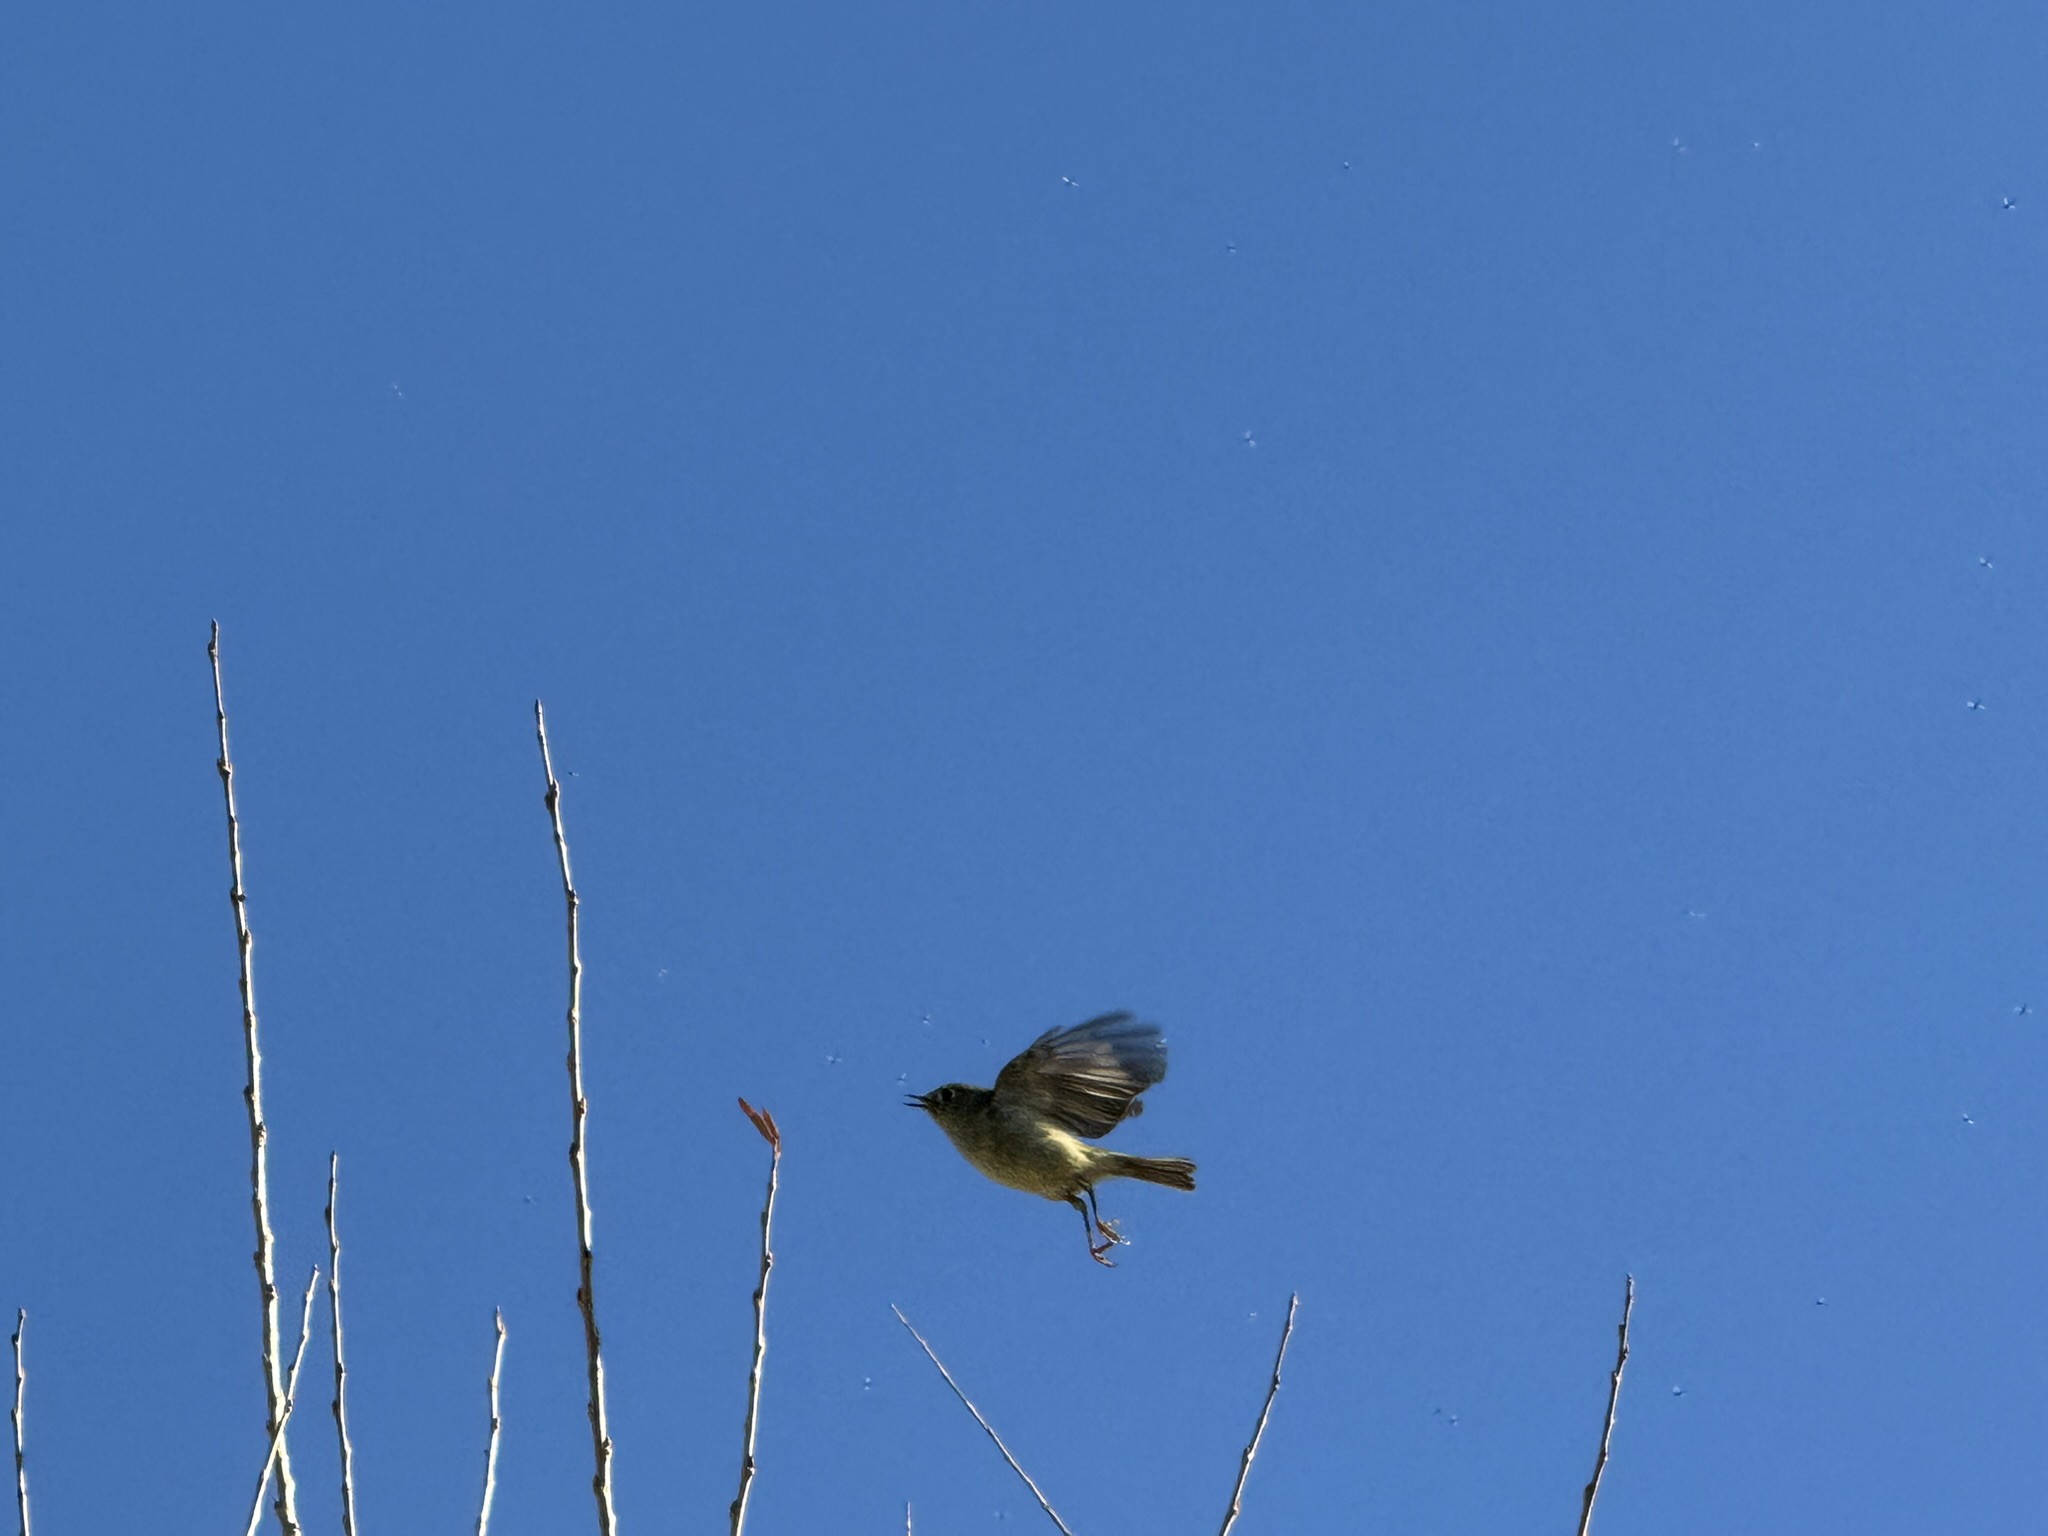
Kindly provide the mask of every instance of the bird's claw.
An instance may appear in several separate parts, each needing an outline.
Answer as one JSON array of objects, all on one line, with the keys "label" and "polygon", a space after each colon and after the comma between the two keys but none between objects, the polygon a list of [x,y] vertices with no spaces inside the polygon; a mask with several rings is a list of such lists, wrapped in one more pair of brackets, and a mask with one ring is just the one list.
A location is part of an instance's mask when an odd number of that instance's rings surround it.
[{"label": "bird's claw", "polygon": [[1128,1244],[1130,1240],[1122,1235],[1114,1223],[1096,1219],[1095,1226],[1105,1240],[1101,1244],[1089,1243],[1090,1257],[1106,1267],[1116,1267],[1114,1261],[1107,1256],[1114,1247]]}]

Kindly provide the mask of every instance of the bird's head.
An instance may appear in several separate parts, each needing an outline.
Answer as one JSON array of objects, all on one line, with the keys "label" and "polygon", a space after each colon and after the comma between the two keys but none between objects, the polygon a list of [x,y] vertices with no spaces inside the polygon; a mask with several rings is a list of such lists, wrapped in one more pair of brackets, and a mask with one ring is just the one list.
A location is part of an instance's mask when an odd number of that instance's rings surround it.
[{"label": "bird's head", "polygon": [[956,1119],[973,1109],[988,1096],[988,1090],[958,1083],[947,1084],[923,1094],[908,1096],[905,1101],[906,1107],[921,1108],[943,1125],[950,1119]]}]

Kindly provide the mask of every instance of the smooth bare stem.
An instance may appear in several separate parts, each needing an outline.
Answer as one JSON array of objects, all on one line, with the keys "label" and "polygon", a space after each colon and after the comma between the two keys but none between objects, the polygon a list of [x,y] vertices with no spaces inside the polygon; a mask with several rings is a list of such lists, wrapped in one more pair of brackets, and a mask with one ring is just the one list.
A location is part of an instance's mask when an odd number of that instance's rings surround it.
[{"label": "smooth bare stem", "polygon": [[493,1364],[488,1382],[489,1426],[483,1495],[476,1530],[476,1536],[486,1536],[495,1492],[495,1479],[501,1428],[499,1386],[506,1336],[501,1309],[494,1312],[496,1341]]},{"label": "smooth bare stem", "polygon": [[573,883],[569,851],[560,810],[561,788],[553,769],[541,702],[535,701],[536,732],[547,784],[544,800],[551,822],[565,902],[569,983],[567,1011],[568,1046],[567,1065],[571,1091],[572,1125],[570,1156],[576,1207],[580,1272],[578,1299],[584,1322],[589,1396],[588,1415],[591,1427],[595,1468],[592,1483],[599,1516],[600,1536],[614,1536],[616,1529],[612,1485],[612,1442],[608,1431],[600,1337],[594,1302],[592,1223],[587,1176],[585,1126],[588,1110],[582,1078],[579,899]]},{"label": "smooth bare stem", "polygon": [[14,1367],[14,1392],[12,1414],[15,1477],[20,1536],[30,1536],[29,1502],[25,1468],[25,1396],[24,1343],[26,1316],[25,1309],[18,1309],[16,1329],[12,1336]]},{"label": "smooth bare stem", "polygon": [[275,1506],[282,1536],[298,1536],[295,1487],[288,1450],[283,1439],[283,1404],[287,1395],[280,1356],[279,1299],[274,1266],[275,1241],[268,1214],[267,1165],[267,1124],[263,1115],[261,1084],[262,1065],[253,984],[253,939],[247,916],[240,841],[219,652],[219,625],[213,624],[208,647],[216,704],[218,752],[217,769],[223,785],[231,872],[230,900],[236,929],[246,1065],[245,1097],[251,1145],[252,1206],[256,1240],[254,1255],[262,1306],[262,1349],[267,1399],[266,1428],[277,1441],[278,1494]]},{"label": "smooth bare stem", "polygon": [[1073,1534],[1026,1471],[1021,1466],[986,1419],[966,1396],[938,1356],[900,1310],[892,1305],[892,1311],[937,1369],[947,1384],[991,1440],[1012,1470],[1022,1480],[1042,1509],[1064,1536]]},{"label": "smooth bare stem", "polygon": [[269,1447],[260,1475],[246,1529],[246,1536],[255,1536],[261,1523],[264,1497],[268,1490],[273,1469],[278,1459],[284,1428],[292,1414],[288,1400],[287,1405],[280,1416],[278,1426],[270,1438]]},{"label": "smooth bare stem", "polygon": [[338,1154],[331,1153],[328,1199],[325,1212],[330,1254],[328,1275],[334,1379],[334,1395],[331,1406],[337,1432],[344,1536],[356,1536],[354,1496],[352,1470],[352,1446],[347,1427],[346,1404],[346,1374],[339,1266],[341,1250],[336,1215],[338,1192]]},{"label": "smooth bare stem", "polygon": [[769,1279],[774,1261],[771,1246],[772,1217],[777,1189],[781,1143],[773,1117],[766,1110],[757,1110],[741,1097],[740,1107],[771,1147],[771,1159],[761,1220],[761,1253],[758,1285],[753,1295],[755,1330],[747,1402],[743,1427],[743,1453],[738,1491],[729,1508],[731,1536],[742,1536],[748,1498],[756,1469],[755,1448],[761,1385],[766,1344],[765,1309]]},{"label": "smooth bare stem", "polygon": [[1629,1352],[1629,1329],[1634,1297],[1633,1275],[1626,1276],[1624,1307],[1618,1330],[1618,1354],[1610,1379],[1610,1393],[1595,1466],[1591,1479],[1584,1489],[1578,1536],[1589,1536],[1595,1502],[1608,1460],[1624,1369]]},{"label": "smooth bare stem", "polygon": [[1291,1297],[1266,1396],[1252,1435],[1242,1455],[1239,1474],[1218,1536],[1227,1536],[1239,1517],[1243,1493],[1256,1455],[1267,1427],[1271,1411],[1281,1383],[1283,1365],[1296,1315],[1299,1298],[1297,1293]]},{"label": "smooth bare stem", "polygon": [[312,1304],[320,1273],[316,1265],[308,1278],[303,1300],[301,1329],[286,1389],[283,1408],[277,1425],[271,1433],[268,1450],[259,1479],[246,1529],[246,1536],[254,1536],[262,1520],[263,1502],[274,1466],[281,1468],[286,1425],[292,1415],[299,1373],[309,1336]]}]

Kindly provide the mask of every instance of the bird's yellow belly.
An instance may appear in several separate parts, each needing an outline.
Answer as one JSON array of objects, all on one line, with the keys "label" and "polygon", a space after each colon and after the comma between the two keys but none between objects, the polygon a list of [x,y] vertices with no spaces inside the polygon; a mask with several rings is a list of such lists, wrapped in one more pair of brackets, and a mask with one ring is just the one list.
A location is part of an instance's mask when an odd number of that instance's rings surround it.
[{"label": "bird's yellow belly", "polygon": [[1066,1200],[1086,1184],[1098,1151],[1059,1127],[1039,1123],[1026,1126],[1013,1122],[998,1129],[986,1123],[973,1128],[982,1134],[952,1135],[957,1148],[979,1171],[999,1183],[1053,1200]]}]

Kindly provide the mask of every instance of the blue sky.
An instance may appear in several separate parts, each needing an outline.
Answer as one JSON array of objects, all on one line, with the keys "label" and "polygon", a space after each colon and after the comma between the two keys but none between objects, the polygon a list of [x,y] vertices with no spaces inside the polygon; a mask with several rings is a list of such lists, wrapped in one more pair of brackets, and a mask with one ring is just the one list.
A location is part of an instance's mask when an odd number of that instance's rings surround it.
[{"label": "blue sky", "polygon": [[[2048,626],[2041,304],[2048,23],[2025,6],[1081,7],[1018,8],[232,7],[197,16],[90,4],[14,16],[0,67],[0,420],[5,859],[0,1306],[30,1309],[30,1472],[40,1529],[214,1530],[242,1516],[263,1450],[234,960],[204,639],[222,622],[269,1077],[274,1215],[287,1290],[319,1255],[327,1153],[339,1149],[360,1517],[370,1531],[474,1518],[493,1306],[509,1325],[497,1532],[558,1531],[590,1518],[562,1072],[560,913],[529,712],[545,698],[584,903],[591,1159],[622,1530],[721,1519],[735,1483],[764,1149],[732,1100],[768,1105],[787,1138],[753,1529],[980,1530],[1042,1519],[888,1313],[904,1307],[1079,1531],[1197,1530],[1219,1522],[1290,1291],[1301,1322],[1240,1531],[1568,1526],[1592,1461],[1624,1272],[1641,1292],[1600,1530],[2011,1530],[2042,1508],[2048,1338],[2040,1325]],[[1113,1274],[1085,1261],[1068,1210],[980,1182],[901,1093],[992,1073],[1040,1030],[1122,1006],[1167,1028],[1173,1072],[1114,1145],[1199,1161],[1198,1194],[1111,1184],[1103,1200],[1135,1240]],[[338,1531],[324,1391],[293,1431],[308,1530]]]}]

